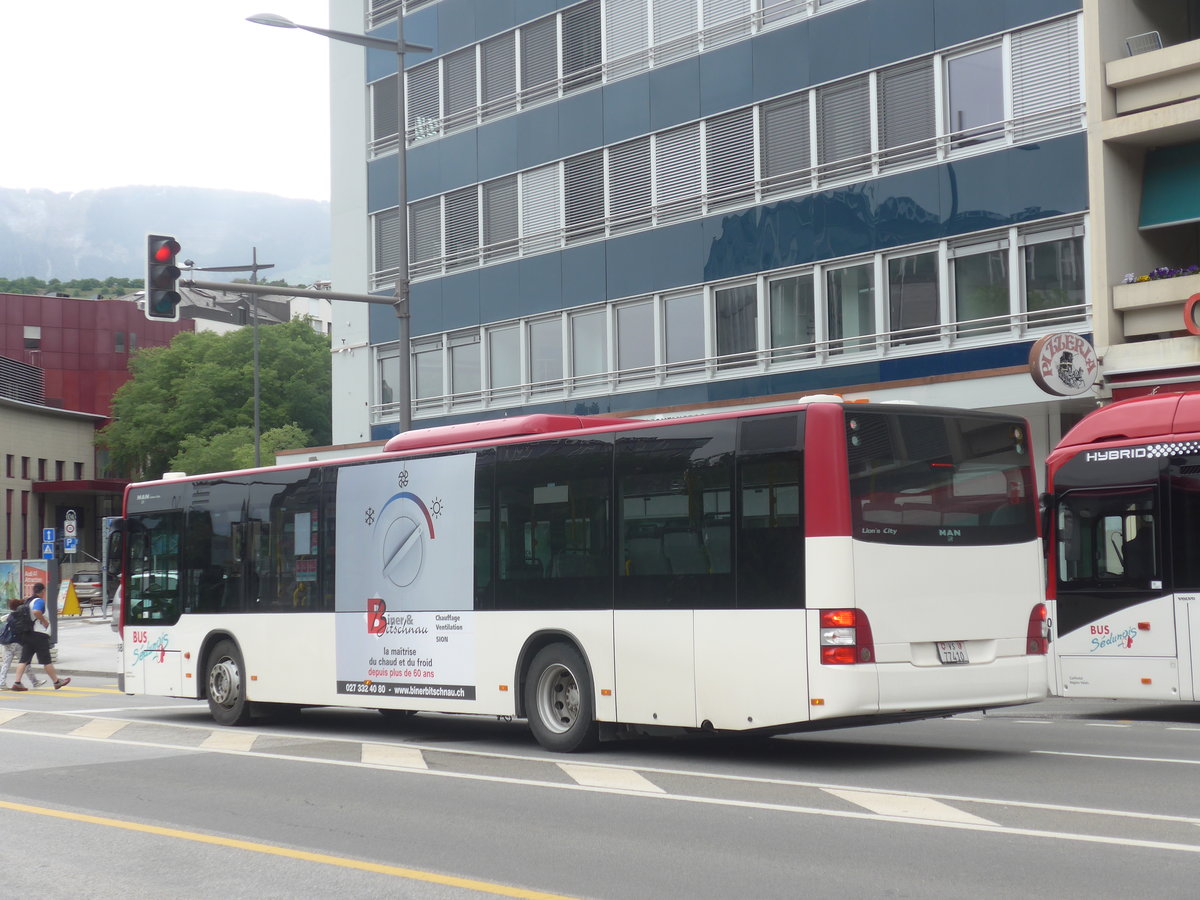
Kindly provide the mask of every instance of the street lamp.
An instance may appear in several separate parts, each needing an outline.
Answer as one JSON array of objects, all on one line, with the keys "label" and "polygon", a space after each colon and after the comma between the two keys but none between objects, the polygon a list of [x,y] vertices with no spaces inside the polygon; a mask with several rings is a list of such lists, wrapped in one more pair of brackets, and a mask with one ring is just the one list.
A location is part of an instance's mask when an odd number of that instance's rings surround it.
[{"label": "street lamp", "polygon": [[406,52],[433,52],[431,47],[405,42],[403,35],[403,10],[397,15],[397,36],[394,40],[297,24],[282,16],[266,13],[248,17],[248,21],[274,27],[295,28],[324,36],[333,40],[373,49],[394,52],[397,58],[397,82],[399,140],[397,153],[399,250],[394,305],[399,324],[399,338],[403,356],[397,389],[399,400],[399,431],[405,432],[411,429],[411,413],[409,271],[406,165],[406,108],[404,84],[404,56]]}]

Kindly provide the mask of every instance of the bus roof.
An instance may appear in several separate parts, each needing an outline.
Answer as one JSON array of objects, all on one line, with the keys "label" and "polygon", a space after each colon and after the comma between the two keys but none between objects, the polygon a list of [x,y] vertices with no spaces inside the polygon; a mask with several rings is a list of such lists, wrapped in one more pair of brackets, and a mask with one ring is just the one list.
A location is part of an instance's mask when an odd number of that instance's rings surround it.
[{"label": "bus roof", "polygon": [[1088,414],[1060,440],[1058,447],[1078,446],[1108,441],[1145,438],[1176,434],[1200,433],[1200,392],[1149,395],[1119,401]]},{"label": "bus roof", "polygon": [[419,429],[392,436],[385,445],[384,452],[390,452],[483,442],[505,438],[554,433],[629,424],[636,420],[613,417],[584,417],[573,415],[532,414]]}]

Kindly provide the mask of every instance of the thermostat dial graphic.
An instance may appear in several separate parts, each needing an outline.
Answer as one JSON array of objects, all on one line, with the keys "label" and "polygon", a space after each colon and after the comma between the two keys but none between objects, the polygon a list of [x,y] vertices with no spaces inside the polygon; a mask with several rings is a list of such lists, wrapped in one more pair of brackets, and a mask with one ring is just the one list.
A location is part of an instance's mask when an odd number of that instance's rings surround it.
[{"label": "thermostat dial graphic", "polygon": [[413,583],[420,574],[425,553],[424,542],[435,538],[433,520],[424,502],[416,495],[409,492],[401,492],[392,496],[381,509],[375,524],[375,532],[379,546],[381,571],[385,578],[398,587],[405,587]]}]

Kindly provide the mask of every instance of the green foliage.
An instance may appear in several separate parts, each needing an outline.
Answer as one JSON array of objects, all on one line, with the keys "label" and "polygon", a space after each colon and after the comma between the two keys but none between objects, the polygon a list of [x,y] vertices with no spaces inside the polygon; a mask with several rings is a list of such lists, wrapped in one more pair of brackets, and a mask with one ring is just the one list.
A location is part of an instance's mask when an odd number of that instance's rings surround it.
[{"label": "green foliage", "polygon": [[0,278],[0,293],[21,294],[35,296],[53,293],[82,298],[114,298],[128,295],[143,288],[143,279],[111,277],[102,280],[94,278],[76,279],[65,283],[53,278],[48,282],[32,277],[24,277],[16,279]]},{"label": "green foliage", "polygon": [[[183,440],[180,453],[170,461],[170,470],[193,474],[203,474],[248,468],[255,466],[252,426],[238,426],[207,438],[191,434]],[[275,464],[275,454],[283,450],[300,448],[311,445],[309,433],[294,423],[268,430],[260,435],[260,461],[265,466]]]},{"label": "green foliage", "polygon": [[[145,348],[134,353],[129,365],[134,377],[115,393],[112,406],[114,421],[101,432],[100,440],[108,449],[117,475],[136,479],[154,478],[176,467],[191,473],[242,467],[253,463],[253,328],[224,334],[182,332],[167,347]],[[298,319],[286,324],[260,327],[260,421],[264,463],[275,450],[330,442],[331,377],[328,339]],[[273,433],[271,449],[267,451],[266,434]],[[243,448],[251,447],[248,460]]]}]

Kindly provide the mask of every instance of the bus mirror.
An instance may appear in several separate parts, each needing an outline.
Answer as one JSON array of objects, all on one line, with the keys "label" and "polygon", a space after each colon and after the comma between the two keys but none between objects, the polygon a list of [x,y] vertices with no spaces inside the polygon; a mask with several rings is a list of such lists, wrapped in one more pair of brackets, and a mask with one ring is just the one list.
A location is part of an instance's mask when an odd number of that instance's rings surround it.
[{"label": "bus mirror", "polygon": [[1044,492],[1040,495],[1041,529],[1044,548],[1048,547],[1053,523],[1053,495],[1048,492]]}]

